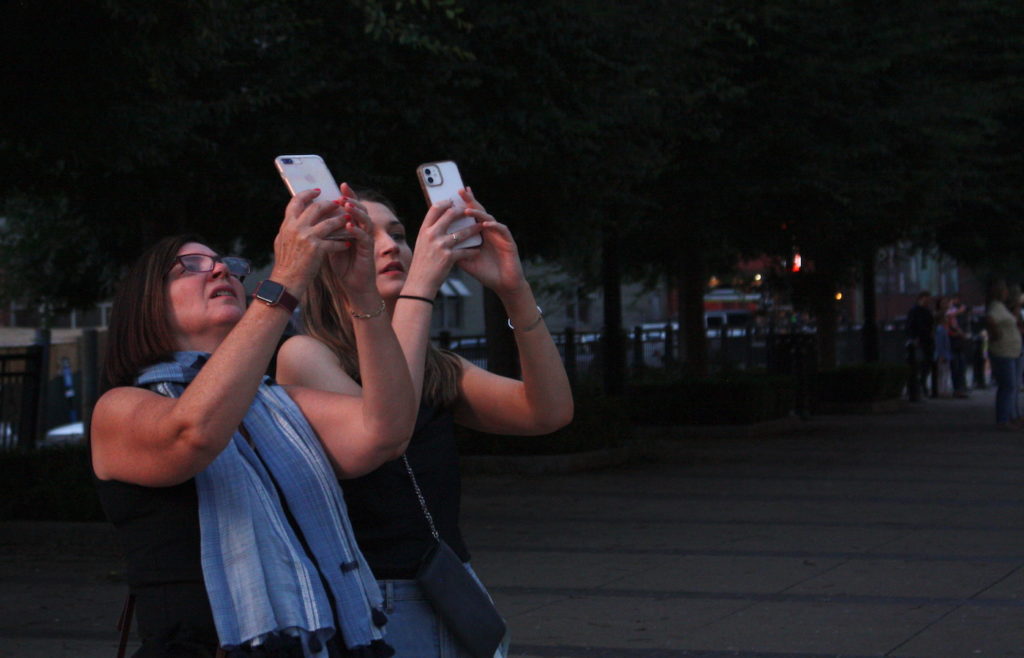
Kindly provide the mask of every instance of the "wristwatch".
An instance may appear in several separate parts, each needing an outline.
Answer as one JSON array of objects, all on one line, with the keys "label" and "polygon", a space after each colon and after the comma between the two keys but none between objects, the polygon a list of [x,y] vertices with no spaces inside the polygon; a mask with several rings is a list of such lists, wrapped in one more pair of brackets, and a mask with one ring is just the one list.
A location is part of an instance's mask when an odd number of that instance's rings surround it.
[{"label": "wristwatch", "polygon": [[288,311],[290,314],[294,312],[298,305],[298,300],[286,290],[283,284],[267,279],[259,283],[253,294],[254,298],[270,306],[279,306]]}]

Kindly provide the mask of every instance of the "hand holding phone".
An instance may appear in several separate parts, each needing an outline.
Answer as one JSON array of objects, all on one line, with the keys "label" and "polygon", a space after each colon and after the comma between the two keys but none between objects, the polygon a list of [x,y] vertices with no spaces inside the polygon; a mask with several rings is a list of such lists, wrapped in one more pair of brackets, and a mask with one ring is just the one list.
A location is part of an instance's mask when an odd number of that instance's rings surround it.
[{"label": "hand holding phone", "polygon": [[[465,209],[466,205],[459,193],[465,187],[463,183],[456,163],[452,161],[442,161],[421,164],[417,169],[417,176],[427,201],[428,206],[443,201],[451,201],[456,209]],[[446,233],[450,234],[475,224],[475,218],[467,216],[454,220],[446,229]],[[478,233],[468,237],[457,244],[455,248],[460,249],[478,246],[482,244],[482,238]]]},{"label": "hand holding phone", "polygon": [[[275,165],[286,186],[293,196],[300,192],[312,189],[318,189],[322,192],[316,199],[322,201],[334,201],[342,197],[339,187],[321,156],[309,154],[307,155],[282,155],[275,158]],[[354,237],[348,232],[343,230],[330,235],[325,239],[336,240],[350,240]]]}]

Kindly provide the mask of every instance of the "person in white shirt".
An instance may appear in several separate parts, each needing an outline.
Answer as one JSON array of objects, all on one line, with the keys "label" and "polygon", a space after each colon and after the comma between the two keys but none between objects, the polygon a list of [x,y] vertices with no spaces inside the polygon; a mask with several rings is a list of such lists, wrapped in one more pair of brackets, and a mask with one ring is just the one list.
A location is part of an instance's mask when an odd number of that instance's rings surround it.
[{"label": "person in white shirt", "polygon": [[985,320],[989,337],[988,348],[993,378],[997,384],[996,399],[996,422],[1000,428],[1010,430],[1020,430],[1021,425],[1015,402],[1019,386],[1019,377],[1016,364],[1023,350],[1018,318],[1013,315],[1007,306],[1009,295],[1009,288],[1004,280],[997,279],[990,285]]}]

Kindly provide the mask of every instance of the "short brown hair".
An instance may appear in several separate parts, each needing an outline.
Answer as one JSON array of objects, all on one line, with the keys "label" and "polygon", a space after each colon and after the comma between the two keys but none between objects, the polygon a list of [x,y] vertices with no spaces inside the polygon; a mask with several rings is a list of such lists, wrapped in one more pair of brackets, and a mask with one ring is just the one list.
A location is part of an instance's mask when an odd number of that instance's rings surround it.
[{"label": "short brown hair", "polygon": [[183,234],[162,239],[143,252],[120,283],[111,309],[107,343],[102,370],[102,390],[120,386],[132,385],[135,378],[144,367],[170,359],[177,347],[169,316],[169,302],[166,277],[181,247],[190,242],[206,244],[198,235]]}]

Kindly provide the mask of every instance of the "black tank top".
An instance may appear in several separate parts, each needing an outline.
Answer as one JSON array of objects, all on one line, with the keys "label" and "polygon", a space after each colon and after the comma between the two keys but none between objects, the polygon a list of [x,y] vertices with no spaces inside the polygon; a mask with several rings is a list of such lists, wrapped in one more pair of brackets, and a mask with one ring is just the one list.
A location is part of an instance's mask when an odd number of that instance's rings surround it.
[{"label": "black tank top", "polygon": [[154,488],[120,482],[94,479],[104,513],[116,528],[126,557],[128,582],[135,599],[135,614],[144,649],[170,645],[177,646],[182,655],[211,655],[219,644],[202,573],[197,493],[193,479],[175,486]]},{"label": "black tank top", "polygon": [[[194,479],[172,487],[152,488],[115,481],[102,481],[94,478],[103,509],[117,529],[127,560],[129,585],[135,598],[135,616],[142,645],[132,658],[215,658],[219,643],[202,572],[198,499]],[[302,658],[304,650],[293,637],[249,649],[237,650],[230,655],[259,656],[263,658]],[[369,655],[363,650],[348,651],[339,633],[326,643],[329,657],[338,658]]]},{"label": "black tank top", "polygon": [[[341,481],[349,514],[357,540],[375,576],[380,579],[410,579],[414,577],[421,558],[434,541],[402,459],[385,464],[365,476]],[[458,526],[461,498],[461,484],[453,416],[451,410],[421,406],[414,433],[406,453],[427,503],[439,533],[463,561],[469,561],[470,556]]]},{"label": "black tank top", "polygon": [[[166,651],[170,644],[183,651],[181,655],[204,655],[219,645],[202,573],[198,499],[193,478],[177,486],[156,488],[93,478],[103,510],[117,531],[126,558],[128,583],[135,598],[135,615],[143,648],[137,655],[157,655],[157,646]],[[341,481],[356,538],[377,579],[413,578],[421,558],[433,540],[401,458],[397,459],[360,478]],[[471,558],[458,527],[461,496],[460,476],[452,413],[447,410],[422,407],[407,454],[441,536],[465,562]]]}]

